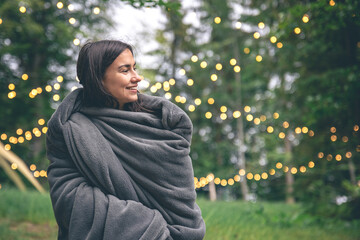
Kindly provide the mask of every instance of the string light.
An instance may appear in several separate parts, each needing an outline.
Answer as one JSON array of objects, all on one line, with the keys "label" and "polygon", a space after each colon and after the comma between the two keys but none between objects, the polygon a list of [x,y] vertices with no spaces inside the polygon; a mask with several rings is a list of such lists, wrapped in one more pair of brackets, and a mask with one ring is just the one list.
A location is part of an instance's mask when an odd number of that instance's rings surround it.
[{"label": "string light", "polygon": [[27,7],[21,6],[19,9],[19,10],[21,13],[25,13],[27,9],[25,8]]},{"label": "string light", "polygon": [[278,136],[279,136],[280,139],[284,139],[286,135],[284,134],[286,133],[280,132]]},{"label": "string light", "polygon": [[283,46],[284,45],[280,42],[278,42],[277,45],[278,48],[282,48]]},{"label": "string light", "polygon": [[241,116],[241,112],[239,111],[234,111],[233,114],[234,119],[235,118],[239,118]]},{"label": "string light", "polygon": [[330,0],[329,3],[330,6],[335,6],[335,4],[336,4],[334,0]]},{"label": "string light", "polygon": [[165,94],[165,98],[167,99],[171,99],[172,95],[172,94],[168,92],[166,93]]},{"label": "string light", "polygon": [[218,24],[221,22],[221,18],[219,17],[215,17],[214,20],[215,23]]},{"label": "string light", "polygon": [[15,89],[15,85],[12,83],[8,85],[9,90],[14,90]]},{"label": "string light", "polygon": [[63,76],[59,75],[57,78],[57,80],[59,83],[63,82],[64,79]]},{"label": "string light", "polygon": [[57,4],[57,8],[60,9],[62,9],[64,5],[63,4],[62,2],[58,2]]},{"label": "string light", "polygon": [[242,23],[238,21],[237,23],[236,21],[235,27],[236,29],[240,29],[242,25]]},{"label": "string light", "polygon": [[246,120],[250,122],[251,121],[253,120],[253,115],[252,114],[248,114],[246,117]]},{"label": "string light", "polygon": [[75,10],[74,9],[74,8],[73,4],[69,4],[68,6],[68,10],[71,11]]},{"label": "string light", "polygon": [[217,81],[218,77],[216,74],[212,74],[211,77],[210,77],[212,81]]},{"label": "string light", "polygon": [[201,103],[201,99],[200,98],[196,98],[194,102],[195,102],[196,105],[200,105]]},{"label": "string light", "polygon": [[238,73],[239,72],[241,71],[241,67],[237,65],[235,66],[234,67],[234,72]]},{"label": "string light", "polygon": [[14,91],[12,91],[8,93],[8,98],[11,99],[15,98],[16,96],[16,92]]},{"label": "string light", "polygon": [[303,127],[302,130],[302,131],[304,134],[308,133],[308,128],[307,127]]},{"label": "string light", "polygon": [[70,18],[69,21],[70,25],[71,23],[72,25],[76,23],[76,19],[74,18]]},{"label": "string light", "polygon": [[29,77],[28,74],[24,73],[23,75],[22,73],[22,80],[26,81],[26,79],[27,81]]},{"label": "string light", "polygon": [[232,60],[231,58],[229,62],[230,64],[231,65],[233,66],[236,65],[237,61],[235,58],[232,58]]},{"label": "string light", "polygon": [[73,44],[77,46],[80,44],[80,40],[76,38],[73,40]]},{"label": "string light", "polygon": [[221,112],[220,117],[222,120],[226,120],[227,118],[227,114],[226,113],[222,113]]},{"label": "string light", "polygon": [[260,37],[260,33],[259,32],[255,32],[253,35],[253,36],[255,39],[259,39]]},{"label": "string light", "polygon": [[304,23],[308,23],[309,21],[309,15],[308,14],[304,14],[302,18],[302,20]]},{"label": "string light", "polygon": [[218,71],[222,70],[222,64],[221,63],[217,63],[216,66],[215,66]]},{"label": "string light", "polygon": [[249,106],[245,106],[244,109],[245,112],[247,113],[251,111],[251,107]]},{"label": "string light", "polygon": [[193,105],[189,105],[188,109],[191,113],[192,112],[195,110],[195,106]]},{"label": "string light", "polygon": [[208,64],[207,63],[206,61],[202,61],[200,64],[201,69],[202,68],[206,68]]},{"label": "string light", "polygon": [[331,141],[335,142],[337,140],[337,136],[335,135],[333,135],[330,137]]},{"label": "string light", "polygon": [[180,75],[185,75],[186,73],[185,69],[180,69],[179,72]]},{"label": "string light", "polygon": [[269,133],[273,133],[274,131],[273,127],[272,126],[268,126],[267,129],[268,134]]},{"label": "string light", "polygon": [[210,112],[206,112],[205,115],[206,118],[209,119],[212,117],[212,113]]},{"label": "string light", "polygon": [[277,39],[275,36],[271,36],[273,37],[270,37],[270,42],[272,43],[276,43]]},{"label": "string light", "polygon": [[258,25],[258,26],[260,29],[264,29],[265,28],[265,24],[263,22],[259,22]]},{"label": "string light", "polygon": [[210,105],[214,104],[215,101],[214,98],[209,98],[208,100],[208,104],[210,104]]},{"label": "string light", "polygon": [[93,13],[97,15],[98,14],[100,13],[100,8],[99,7],[95,7],[93,10]]},{"label": "string light", "polygon": [[189,86],[193,86],[194,82],[193,79],[188,79],[187,82],[188,87]]},{"label": "string light", "polygon": [[261,62],[263,58],[262,57],[261,55],[257,55],[256,57],[256,61],[259,62]]},{"label": "string light", "polygon": [[244,48],[244,52],[245,54],[249,54],[250,53],[250,49],[248,48]]},{"label": "string light", "polygon": [[227,107],[225,106],[221,106],[220,109],[221,112],[224,113],[227,111]]},{"label": "string light", "polygon": [[295,35],[296,34],[300,34],[301,33],[301,29],[298,27],[297,26],[294,30]]},{"label": "string light", "polygon": [[54,96],[53,94],[53,100],[55,101],[59,101],[60,99],[60,98],[59,94],[55,94]]},{"label": "string light", "polygon": [[194,54],[191,58],[192,63],[193,62],[197,62],[198,61],[198,57],[195,55]]}]

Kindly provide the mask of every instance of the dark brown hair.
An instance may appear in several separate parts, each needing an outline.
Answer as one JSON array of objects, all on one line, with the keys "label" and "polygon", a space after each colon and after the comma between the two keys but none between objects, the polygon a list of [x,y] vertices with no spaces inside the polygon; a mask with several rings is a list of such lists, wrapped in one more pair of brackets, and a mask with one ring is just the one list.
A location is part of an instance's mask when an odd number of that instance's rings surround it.
[{"label": "dark brown hair", "polygon": [[[133,49],[129,44],[116,40],[100,40],[102,41],[91,42],[87,42],[80,50],[77,63],[77,76],[83,87],[82,101],[85,106],[106,107],[110,107],[119,108],[119,101],[108,92],[107,92],[102,83],[106,70],[113,62],[124,50],[129,49],[133,55]],[[139,111],[153,112],[144,107],[138,97],[138,101],[127,103],[124,106],[124,110],[140,112]]]}]

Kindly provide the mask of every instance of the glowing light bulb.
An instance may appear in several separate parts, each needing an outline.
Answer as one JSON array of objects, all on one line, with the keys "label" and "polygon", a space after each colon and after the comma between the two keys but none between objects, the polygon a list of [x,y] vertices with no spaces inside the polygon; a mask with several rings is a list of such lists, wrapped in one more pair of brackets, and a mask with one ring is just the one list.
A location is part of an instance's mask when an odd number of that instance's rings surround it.
[{"label": "glowing light bulb", "polygon": [[206,118],[209,119],[212,117],[212,113],[210,112],[206,112],[205,115]]},{"label": "glowing light bulb", "polygon": [[95,7],[93,10],[93,13],[97,15],[98,14],[100,13],[100,8],[99,7]]},{"label": "glowing light bulb", "polygon": [[214,20],[215,23],[218,24],[221,22],[221,18],[219,17],[215,17]]},{"label": "glowing light bulb", "polygon": [[264,29],[265,25],[263,22],[259,22],[258,25],[258,26],[260,29]]},{"label": "glowing light bulb", "polygon": [[80,40],[76,38],[73,40],[73,44],[77,46],[80,45]]},{"label": "glowing light bulb", "polygon": [[274,131],[273,127],[272,126],[268,126],[267,129],[268,134],[269,133],[273,133]]},{"label": "glowing light bulb", "polygon": [[70,24],[75,24],[76,23],[76,19],[74,18],[70,18],[69,21]]},{"label": "glowing light bulb", "polygon": [[62,9],[64,5],[62,2],[58,2],[57,4],[57,8],[60,9]]},{"label": "glowing light bulb", "polygon": [[19,9],[19,10],[21,13],[25,13],[27,9],[25,8],[27,7],[21,6]]},{"label": "glowing light bulb", "polygon": [[309,15],[305,14],[304,14],[302,18],[302,20],[304,23],[308,23],[309,21]]},{"label": "glowing light bulb", "polygon": [[202,61],[200,64],[201,69],[202,68],[206,68],[208,64],[207,63],[206,61]]},{"label": "glowing light bulb", "polygon": [[216,81],[218,78],[219,77],[215,74],[212,74],[210,78],[211,78],[212,81]]},{"label": "glowing light bulb", "polygon": [[297,26],[294,30],[295,35],[296,34],[300,34],[301,33],[301,29],[298,27]]},{"label": "glowing light bulb", "polygon": [[277,40],[278,39],[274,36],[272,36],[271,38],[270,36],[270,41],[271,43],[275,43]]},{"label": "glowing light bulb", "polygon": [[190,86],[192,86],[194,83],[193,79],[188,79],[187,81],[187,85]]},{"label": "glowing light bulb", "polygon": [[255,32],[253,35],[253,36],[255,39],[259,39],[260,37],[260,33],[259,32]]},{"label": "glowing light bulb", "polygon": [[191,61],[193,62],[197,62],[198,60],[198,56],[194,55],[191,57]]},{"label": "glowing light bulb", "polygon": [[215,66],[218,71],[222,70],[222,64],[221,63],[217,63],[216,66]]},{"label": "glowing light bulb", "polygon": [[234,119],[235,118],[239,118],[241,116],[241,112],[239,111],[234,111],[233,114]]}]

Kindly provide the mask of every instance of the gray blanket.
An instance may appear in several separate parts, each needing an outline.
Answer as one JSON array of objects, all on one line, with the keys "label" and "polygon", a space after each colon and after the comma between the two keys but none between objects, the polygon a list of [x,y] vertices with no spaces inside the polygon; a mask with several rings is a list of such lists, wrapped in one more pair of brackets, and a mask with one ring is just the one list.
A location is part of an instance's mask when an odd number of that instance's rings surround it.
[{"label": "gray blanket", "polygon": [[153,110],[156,114],[141,112],[132,112],[108,108],[83,107],[78,96],[83,92],[81,88],[72,92],[66,97],[48,122],[47,142],[47,155],[51,163],[47,171],[54,213],[59,226],[59,239],[92,239],[96,240],[105,239],[111,240],[120,239],[129,240],[144,239],[203,239],[205,232],[205,226],[199,207],[195,202],[196,194],[194,187],[193,170],[189,155],[192,130],[192,123],[186,114],[179,107],[163,98],[139,94],[139,98],[145,103],[146,108]]}]

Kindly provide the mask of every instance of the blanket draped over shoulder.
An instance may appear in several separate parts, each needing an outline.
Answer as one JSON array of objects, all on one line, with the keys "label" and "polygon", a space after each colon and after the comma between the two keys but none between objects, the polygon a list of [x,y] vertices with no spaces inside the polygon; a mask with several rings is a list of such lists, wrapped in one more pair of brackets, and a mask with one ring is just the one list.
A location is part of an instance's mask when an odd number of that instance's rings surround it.
[{"label": "blanket draped over shoulder", "polygon": [[166,99],[142,94],[138,94],[145,107],[157,113],[133,112],[109,108],[84,107],[81,102],[82,87],[68,94],[48,122],[47,142],[47,155],[50,161],[48,176],[51,198],[56,219],[59,226],[59,239],[105,239],[109,240],[122,239],[127,240],[146,239],[203,239],[205,232],[205,226],[199,207],[195,202],[196,194],[194,187],[193,169],[189,155],[192,132],[192,123],[184,111]]}]

